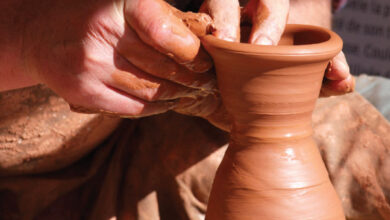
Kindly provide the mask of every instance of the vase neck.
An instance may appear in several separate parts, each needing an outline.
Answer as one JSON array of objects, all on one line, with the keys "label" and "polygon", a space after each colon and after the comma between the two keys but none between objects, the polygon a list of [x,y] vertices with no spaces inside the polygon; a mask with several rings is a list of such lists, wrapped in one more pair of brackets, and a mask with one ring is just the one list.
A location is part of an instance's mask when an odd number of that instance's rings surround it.
[{"label": "vase neck", "polygon": [[260,143],[285,142],[299,140],[312,136],[313,131],[312,126],[311,111],[305,113],[281,115],[273,115],[267,114],[253,115],[251,120],[239,121],[234,122],[231,134],[231,142],[233,142],[237,145],[252,143],[253,144]]}]

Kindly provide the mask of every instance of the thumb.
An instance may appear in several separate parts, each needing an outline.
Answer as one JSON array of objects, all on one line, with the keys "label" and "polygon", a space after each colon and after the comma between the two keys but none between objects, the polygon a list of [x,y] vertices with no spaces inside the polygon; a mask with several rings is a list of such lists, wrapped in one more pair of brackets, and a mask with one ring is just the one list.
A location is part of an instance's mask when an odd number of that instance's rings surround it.
[{"label": "thumb", "polygon": [[188,29],[181,19],[176,16],[172,6],[161,0],[127,0],[125,4],[125,16],[126,20],[131,27],[145,43],[150,45],[162,53],[172,58],[177,62],[191,69],[195,66],[203,66],[205,70],[206,70],[212,66],[210,59],[203,58],[206,56],[199,56],[200,41],[198,37]]},{"label": "thumb", "polygon": [[289,8],[289,0],[251,0],[246,6],[243,10],[243,19],[248,21],[252,23],[252,27],[251,34],[249,39],[249,43],[257,44],[262,45],[277,45],[280,39],[286,25],[288,16]]}]

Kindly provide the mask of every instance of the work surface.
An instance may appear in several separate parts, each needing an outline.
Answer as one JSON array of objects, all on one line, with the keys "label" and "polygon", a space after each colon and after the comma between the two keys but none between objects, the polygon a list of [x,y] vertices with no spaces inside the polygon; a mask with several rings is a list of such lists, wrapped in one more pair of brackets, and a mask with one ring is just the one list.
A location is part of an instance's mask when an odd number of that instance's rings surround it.
[{"label": "work surface", "polygon": [[[14,159],[27,173],[44,164],[42,169],[46,169],[45,161],[50,161],[52,166],[66,166],[66,168],[52,172],[33,175],[5,176],[0,179],[0,219],[36,218],[41,219],[108,219],[115,216],[139,219],[202,219],[204,214],[213,176],[227,146],[228,135],[201,119],[179,115],[175,113],[167,113],[162,115],[136,120],[123,120],[120,126],[106,141],[79,160],[69,165],[69,160],[60,160],[67,149],[78,148],[69,142],[58,149],[50,149],[51,145],[40,145],[10,149],[0,148],[0,161],[10,160]],[[313,117],[315,136],[334,185],[342,200],[345,212],[349,219],[390,219],[390,207],[388,202],[390,195],[390,125],[376,109],[357,93],[328,98],[319,100]],[[60,103],[54,111],[62,117],[81,117],[76,113],[70,113],[64,101],[50,93],[48,102]],[[98,127],[103,120],[97,115],[90,115],[88,119]],[[52,132],[61,133],[64,126],[53,124],[53,130],[43,134],[50,136]],[[19,153],[24,151],[35,152],[26,155]],[[6,170],[1,161],[3,176]],[[44,111],[36,109],[35,113]]]}]

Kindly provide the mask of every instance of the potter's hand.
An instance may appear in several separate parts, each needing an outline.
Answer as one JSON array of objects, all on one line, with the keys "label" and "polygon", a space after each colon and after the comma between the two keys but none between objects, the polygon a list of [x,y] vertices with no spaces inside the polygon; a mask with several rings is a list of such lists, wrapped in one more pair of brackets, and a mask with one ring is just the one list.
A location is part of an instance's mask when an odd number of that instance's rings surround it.
[{"label": "potter's hand", "polygon": [[[218,38],[229,41],[240,41],[240,29],[241,15],[243,20],[249,20],[253,25],[252,33],[250,39],[250,43],[267,44],[271,45],[278,42],[285,26],[288,11],[289,0],[277,1],[270,0],[264,1],[250,1],[243,11],[243,14],[240,14],[239,0],[205,0],[200,9],[200,11],[208,14],[213,18],[215,30],[211,33]],[[227,112],[225,108],[221,103],[221,100],[218,95],[213,96],[211,95],[203,99],[202,103],[197,101],[198,105],[194,105],[182,112],[186,114],[191,114],[191,112],[205,112],[198,109],[211,109],[217,107],[212,113],[208,112],[201,116],[207,119],[216,126],[226,131],[230,131],[231,127],[231,117]],[[190,113],[186,112],[190,109]],[[275,26],[276,23],[280,26]]]},{"label": "potter's hand", "polygon": [[199,11],[205,13],[209,14],[213,20],[214,26],[214,31],[211,33],[218,38],[223,40],[236,42],[240,40],[240,6],[238,0],[205,0],[201,6]]},{"label": "potter's hand", "polygon": [[251,33],[249,39],[249,43],[257,44],[262,45],[277,45],[286,26],[289,9],[289,0],[281,0],[277,1],[273,0],[250,0],[247,4],[242,11],[242,17],[243,21],[249,22],[252,24],[252,28]]},{"label": "potter's hand", "polygon": [[[289,0],[282,0],[278,1],[270,0],[250,0],[244,8],[242,12],[242,19],[252,23],[252,31],[249,40],[250,43],[265,45],[277,45],[286,25],[289,11]],[[343,53],[342,52],[333,59],[325,75],[323,86],[321,90],[321,96],[338,95],[347,93],[353,91],[355,85],[353,76],[349,73],[349,67]],[[310,21],[308,21],[309,25]]]},{"label": "potter's hand", "polygon": [[30,0],[23,0],[30,3],[29,9],[38,12],[30,18],[26,26],[24,40],[24,51],[26,68],[32,76],[40,82],[46,84],[71,104],[76,111],[113,113],[133,117],[145,116],[164,112],[177,106],[181,98],[203,96],[215,87],[215,80],[212,74],[204,73],[212,66],[210,58],[199,50],[200,46],[200,41],[196,35],[190,31],[171,9],[169,5],[161,0],[145,0],[101,1],[89,0],[85,1],[71,0],[64,4],[59,1],[46,0],[37,2]]},{"label": "potter's hand", "polygon": [[333,58],[325,74],[325,78],[321,90],[321,96],[325,96],[340,95],[347,93],[353,92],[355,87],[355,78],[351,75],[349,66],[346,60],[344,53],[340,52],[335,58]]},{"label": "potter's hand", "polygon": [[[240,40],[239,25],[240,27],[240,8],[238,0],[205,0],[201,6],[199,11],[209,15],[213,20],[213,28],[211,33],[218,38],[229,41],[234,41],[236,42]],[[208,120],[213,124],[223,130],[230,131],[231,123],[231,118],[222,104],[219,94],[210,94],[210,95],[202,97],[182,99],[178,106],[175,110],[178,112],[189,115],[193,115],[202,117]]]},{"label": "potter's hand", "polygon": [[[250,43],[263,44],[268,45],[277,44],[285,28],[289,6],[289,0],[273,1],[275,0],[255,0],[249,1],[245,8],[240,13],[239,0],[205,0],[199,11],[207,13],[214,19],[215,30],[212,34],[221,39],[229,41],[240,41],[239,33],[241,20],[252,23],[252,32],[249,39]],[[218,127],[226,131],[230,131],[231,125],[231,117],[227,112],[223,105],[219,105],[216,111],[212,114],[205,117],[205,118]],[[212,98],[208,97],[207,101],[215,103],[220,103],[220,98],[217,96]]]}]

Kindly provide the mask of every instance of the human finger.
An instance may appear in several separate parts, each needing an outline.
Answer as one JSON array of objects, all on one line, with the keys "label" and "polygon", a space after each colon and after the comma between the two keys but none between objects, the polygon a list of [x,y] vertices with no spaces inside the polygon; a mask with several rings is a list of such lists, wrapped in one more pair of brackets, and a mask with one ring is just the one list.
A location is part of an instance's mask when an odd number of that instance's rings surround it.
[{"label": "human finger", "polygon": [[227,112],[225,107],[222,102],[220,95],[217,93],[213,93],[215,94],[210,94],[206,96],[191,98],[184,98],[180,99],[179,103],[175,106],[173,110],[177,112],[182,114],[195,116],[202,117],[206,119],[215,126],[221,129],[229,132],[231,128],[232,124],[232,117]]},{"label": "human finger", "polygon": [[202,72],[206,71],[212,67],[212,62],[205,52],[200,51],[200,41],[198,37],[188,29],[181,19],[177,17],[169,4],[161,0],[127,0],[125,6],[125,17],[130,26],[136,31],[138,35],[143,41],[164,54],[172,58],[177,62],[196,72]]},{"label": "human finger", "polygon": [[152,101],[171,100],[179,98],[188,97],[194,97],[198,95],[202,95],[204,91],[197,89],[186,87],[167,80],[157,78],[139,69],[129,62],[124,58],[118,54],[115,54],[115,60],[113,64],[116,68],[109,74],[102,74],[102,81],[108,85],[112,87],[120,90],[138,98],[145,101]]},{"label": "human finger", "polygon": [[320,96],[324,97],[338,95],[342,95],[348,93],[353,92],[355,88],[355,81],[354,76],[350,75],[345,79],[341,80],[331,80],[325,79],[322,85]]},{"label": "human finger", "polygon": [[209,14],[212,18],[214,23],[214,29],[212,34],[218,38],[223,40],[235,42],[240,42],[240,6],[238,0],[206,0],[202,5],[199,11]]},{"label": "human finger", "polygon": [[347,63],[345,56],[343,52],[340,52],[337,56],[332,59],[326,73],[325,72],[325,77],[330,80],[342,80],[348,78],[350,75],[350,69],[348,64]]},{"label": "human finger", "polygon": [[242,12],[243,20],[245,20],[252,23],[252,28],[251,33],[249,39],[249,43],[257,44],[262,45],[277,45],[285,28],[287,21],[289,9],[289,0],[251,0],[244,8]]},{"label": "human finger", "polygon": [[116,50],[129,61],[136,66],[136,67],[149,74],[159,78],[169,80],[188,87],[199,88],[206,90],[213,90],[216,86],[215,76],[211,74],[196,73],[180,65],[167,56],[157,51],[150,46],[144,43],[131,28],[127,27],[126,26],[124,35],[116,46]]},{"label": "human finger", "polygon": [[111,115],[133,117],[140,117],[163,113],[172,109],[178,104],[178,99],[174,100],[153,102],[144,101],[134,96],[109,86],[96,77],[91,77],[86,74],[84,75],[80,75],[77,79],[73,79],[65,83],[67,88],[58,88],[54,90],[58,93],[61,93],[63,98],[69,103],[73,111],[87,113],[102,113]]},{"label": "human finger", "polygon": [[86,100],[79,102],[73,102],[68,100],[71,110],[75,112],[86,113],[98,113],[108,115],[125,117],[130,118],[136,118],[154,115],[163,113],[173,109],[178,104],[178,100],[165,101],[155,102],[146,102],[129,95],[118,90],[113,89],[109,87],[102,85],[101,90],[101,94],[91,103]]}]

